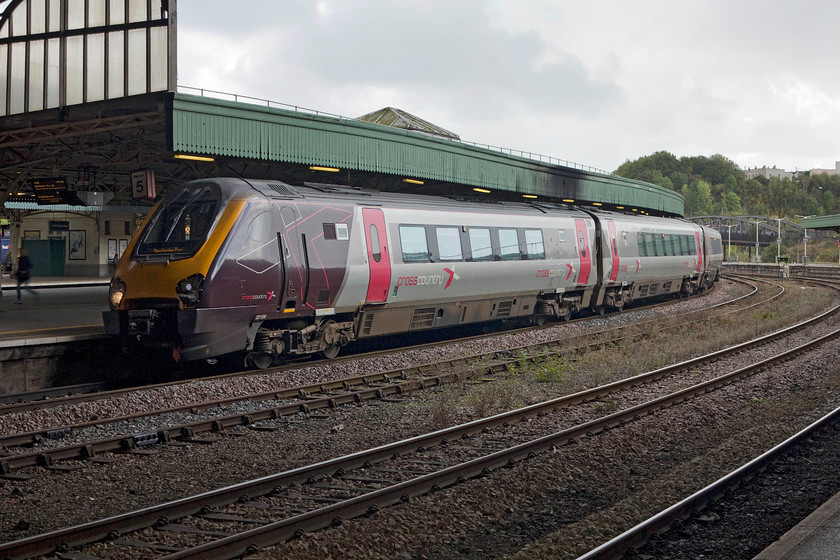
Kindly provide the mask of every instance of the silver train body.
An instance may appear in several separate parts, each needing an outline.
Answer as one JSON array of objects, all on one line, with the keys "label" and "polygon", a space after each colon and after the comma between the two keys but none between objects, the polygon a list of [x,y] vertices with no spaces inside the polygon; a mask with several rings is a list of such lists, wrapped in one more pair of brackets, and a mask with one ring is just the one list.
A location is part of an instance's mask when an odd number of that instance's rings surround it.
[{"label": "silver train body", "polygon": [[689,295],[710,288],[719,277],[723,253],[719,232],[684,220],[622,214],[542,204],[460,202],[443,198],[369,192],[326,186],[292,186],[275,182],[217,179],[189,183],[168,193],[132,241],[115,271],[111,292],[112,310],[105,313],[106,331],[122,336],[124,345],[141,351],[144,346],[170,348],[179,359],[195,360],[242,352],[253,365],[265,366],[278,357],[315,353],[334,356],[342,345],[364,338],[515,318],[530,318],[534,323],[567,319],[583,311],[619,310],[632,301],[672,294]]}]

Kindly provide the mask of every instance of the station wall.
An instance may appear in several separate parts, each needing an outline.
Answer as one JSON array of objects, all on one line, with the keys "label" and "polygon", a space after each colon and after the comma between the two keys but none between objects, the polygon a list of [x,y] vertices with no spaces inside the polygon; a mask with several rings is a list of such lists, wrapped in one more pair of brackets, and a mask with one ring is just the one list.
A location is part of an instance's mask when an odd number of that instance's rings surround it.
[{"label": "station wall", "polygon": [[105,277],[110,276],[114,263],[114,259],[122,254],[136,228],[134,216],[130,214],[95,213],[91,216],[64,212],[45,212],[24,217],[13,233],[13,242],[28,249],[33,265],[48,263],[40,267],[34,266],[33,276],[62,276]]}]

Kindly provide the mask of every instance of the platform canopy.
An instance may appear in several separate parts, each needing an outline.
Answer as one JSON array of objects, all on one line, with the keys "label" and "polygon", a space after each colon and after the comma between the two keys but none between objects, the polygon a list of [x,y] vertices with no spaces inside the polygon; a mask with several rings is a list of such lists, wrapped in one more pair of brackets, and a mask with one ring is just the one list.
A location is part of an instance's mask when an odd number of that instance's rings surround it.
[{"label": "platform canopy", "polygon": [[461,141],[457,134],[398,108],[387,107],[354,119],[253,98],[177,85],[177,0],[0,0],[0,202],[35,203],[35,180],[64,181],[72,191],[114,194],[111,204],[134,204],[135,177],[153,178],[158,196],[170,185],[198,178],[225,176],[348,185],[352,187],[489,200],[586,205],[621,211],[671,216],[683,216],[684,200],[678,192],[548,156]]},{"label": "platform canopy", "polygon": [[840,215],[829,215],[825,216],[812,216],[802,217],[801,224],[803,228],[812,229],[825,229],[832,230],[840,234]]}]

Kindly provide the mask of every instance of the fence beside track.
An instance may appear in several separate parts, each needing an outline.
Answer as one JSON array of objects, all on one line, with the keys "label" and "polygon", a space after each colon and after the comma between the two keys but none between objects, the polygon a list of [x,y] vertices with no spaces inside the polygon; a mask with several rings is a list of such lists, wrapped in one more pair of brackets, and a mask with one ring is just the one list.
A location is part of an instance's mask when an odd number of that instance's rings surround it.
[{"label": "fence beside track", "polygon": [[802,277],[828,279],[840,280],[840,264],[833,265],[827,264],[769,263],[724,262],[720,273],[741,275],[755,277],[792,278],[798,278]]}]

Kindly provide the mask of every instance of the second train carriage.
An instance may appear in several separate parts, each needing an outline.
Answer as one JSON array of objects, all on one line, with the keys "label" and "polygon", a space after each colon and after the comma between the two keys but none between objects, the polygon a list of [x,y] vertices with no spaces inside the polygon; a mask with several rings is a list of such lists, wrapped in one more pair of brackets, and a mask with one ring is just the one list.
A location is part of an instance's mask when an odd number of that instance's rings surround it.
[{"label": "second train carriage", "polygon": [[126,349],[160,348],[183,360],[199,360],[243,351],[254,366],[267,366],[275,357],[320,352],[331,358],[349,341],[369,337],[520,317],[536,320],[566,318],[583,309],[618,309],[636,299],[671,293],[691,293],[712,285],[723,257],[718,232],[680,220],[587,211],[560,206],[459,202],[443,198],[379,193],[321,185],[294,187],[280,182],[219,179],[191,182],[170,190],[138,231],[115,270],[110,293],[112,310],[104,313],[106,332],[120,335]]}]

